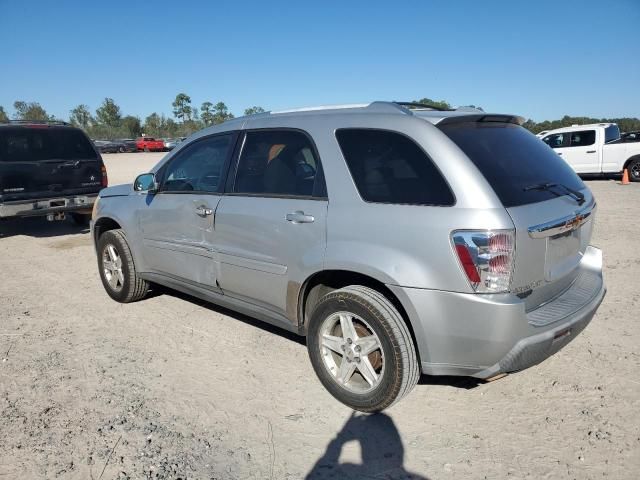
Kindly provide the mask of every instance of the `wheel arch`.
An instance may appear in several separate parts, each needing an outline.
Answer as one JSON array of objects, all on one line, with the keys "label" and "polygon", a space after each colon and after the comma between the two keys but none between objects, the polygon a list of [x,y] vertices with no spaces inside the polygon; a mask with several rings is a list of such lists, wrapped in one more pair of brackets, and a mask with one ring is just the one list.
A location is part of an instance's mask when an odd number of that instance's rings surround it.
[{"label": "wheel arch", "polygon": [[351,285],[359,285],[371,288],[383,295],[390,301],[399,312],[408,328],[415,346],[419,362],[420,356],[413,326],[406,309],[400,300],[385,284],[382,280],[366,274],[349,270],[321,270],[308,277],[302,284],[298,294],[297,317],[300,331],[306,334],[309,318],[314,306],[323,296],[332,291]]},{"label": "wheel arch", "polygon": [[120,223],[114,219],[110,217],[105,217],[98,218],[95,222],[93,228],[93,237],[94,245],[98,246],[97,245],[98,240],[101,235],[106,232],[111,230],[118,229],[122,228]]},{"label": "wheel arch", "polygon": [[632,156],[626,160],[623,167],[623,171],[628,168],[629,165],[632,161],[636,160],[640,160],[640,154],[638,154]]}]

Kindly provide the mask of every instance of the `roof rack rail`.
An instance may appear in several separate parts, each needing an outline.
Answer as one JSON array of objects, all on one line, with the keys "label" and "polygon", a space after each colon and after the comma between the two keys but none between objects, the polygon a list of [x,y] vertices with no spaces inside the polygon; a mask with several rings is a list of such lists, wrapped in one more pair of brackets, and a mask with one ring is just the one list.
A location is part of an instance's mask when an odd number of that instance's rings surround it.
[{"label": "roof rack rail", "polygon": [[53,125],[70,125],[69,123],[61,120],[26,120],[22,119],[18,120],[10,119],[8,120],[0,121],[0,123],[15,124],[32,124]]},{"label": "roof rack rail", "polygon": [[438,111],[452,111],[452,109],[448,109],[437,106],[436,105],[417,102],[404,102],[395,101],[391,102],[401,106],[411,108],[409,107],[422,108],[426,108]]}]

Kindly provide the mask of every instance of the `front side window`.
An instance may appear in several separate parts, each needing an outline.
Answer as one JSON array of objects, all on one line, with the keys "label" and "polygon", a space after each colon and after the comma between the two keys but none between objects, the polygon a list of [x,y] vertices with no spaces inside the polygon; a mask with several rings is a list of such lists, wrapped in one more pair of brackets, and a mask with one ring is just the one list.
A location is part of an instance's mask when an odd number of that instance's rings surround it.
[{"label": "front side window", "polygon": [[309,138],[301,132],[290,130],[265,130],[247,132],[239,161],[235,183],[233,191],[237,193],[311,197],[309,196],[320,196],[322,179],[319,174],[320,164]]},{"label": "front side window", "polygon": [[595,130],[589,130],[585,131],[571,132],[570,137],[570,147],[580,147],[593,145],[595,142],[596,133]]},{"label": "front side window", "polygon": [[196,142],[180,152],[176,158],[171,161],[166,170],[164,176],[165,180],[160,191],[171,192],[219,192],[221,180],[224,165],[232,146],[233,135],[227,134],[207,138]]},{"label": "front side window", "polygon": [[560,148],[564,146],[565,133],[558,133],[556,134],[549,135],[543,138],[543,141],[552,148]]},{"label": "front side window", "polygon": [[398,133],[384,130],[368,129],[341,129],[335,133],[344,157],[360,195],[366,202],[402,204],[452,206],[455,201],[453,194],[441,173],[420,147],[408,137]]}]

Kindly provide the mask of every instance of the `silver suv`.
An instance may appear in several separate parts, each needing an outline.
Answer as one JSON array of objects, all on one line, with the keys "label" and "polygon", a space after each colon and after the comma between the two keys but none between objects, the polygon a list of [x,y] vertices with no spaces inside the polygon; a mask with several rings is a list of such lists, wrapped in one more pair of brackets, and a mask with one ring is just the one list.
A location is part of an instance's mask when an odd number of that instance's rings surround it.
[{"label": "silver suv", "polygon": [[133,184],[104,189],[94,207],[92,226],[100,275],[108,295],[122,303],[143,299],[151,283],[162,284],[306,336],[310,359],[318,378],[334,397],[354,409],[372,413],[388,407],[412,390],[421,375],[461,375],[489,379],[535,365],[562,348],[587,325],[604,297],[601,251],[589,245],[596,205],[591,191],[549,147],[520,126],[521,117],[468,110],[441,111],[430,106],[377,102],[365,105],[324,107],[266,113],[229,121],[202,131],[181,143],[150,172],[139,176]]}]

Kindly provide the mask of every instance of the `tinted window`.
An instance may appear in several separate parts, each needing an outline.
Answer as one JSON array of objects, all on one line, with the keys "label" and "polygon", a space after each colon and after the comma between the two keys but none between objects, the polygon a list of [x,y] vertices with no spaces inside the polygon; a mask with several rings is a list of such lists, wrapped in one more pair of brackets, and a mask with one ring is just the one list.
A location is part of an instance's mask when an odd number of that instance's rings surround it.
[{"label": "tinted window", "polygon": [[164,182],[161,191],[184,192],[192,191],[205,192],[219,192],[223,168],[230,151],[233,135],[222,135],[199,140],[179,153],[167,167],[164,173]]},{"label": "tinted window", "polygon": [[558,134],[554,134],[547,136],[543,138],[543,141],[553,148],[560,148],[564,146],[565,133],[558,133]]},{"label": "tinted window", "polygon": [[88,138],[79,130],[65,127],[60,128],[46,127],[0,127],[0,161],[12,161],[16,162],[50,160],[72,160],[97,159],[97,155]]},{"label": "tinted window", "polygon": [[336,133],[339,144],[357,188],[362,198],[367,202],[428,205],[453,205],[454,196],[439,171],[423,151],[411,140],[403,135],[390,131],[367,129],[340,129]]},{"label": "tinted window", "polygon": [[544,183],[561,183],[570,188],[578,190],[585,188],[583,183],[566,162],[532,134],[518,125],[488,122],[470,122],[439,125],[440,129],[463,150],[488,181],[505,207],[510,207],[538,202],[556,197],[552,192],[541,190],[523,190],[530,185]]},{"label": "tinted window", "polygon": [[605,143],[608,143],[619,139],[620,137],[620,131],[618,125],[611,125],[605,128]]},{"label": "tinted window", "polygon": [[302,132],[283,130],[248,131],[243,147],[238,166],[234,188],[234,192],[239,193],[297,196],[313,196],[315,187],[316,196],[320,195],[321,185],[314,185],[321,182],[320,175],[316,175],[320,166],[319,160],[316,156],[309,138]]},{"label": "tinted window", "polygon": [[570,147],[576,147],[593,145],[595,142],[596,133],[595,130],[589,130],[585,131],[571,132],[570,135]]}]

